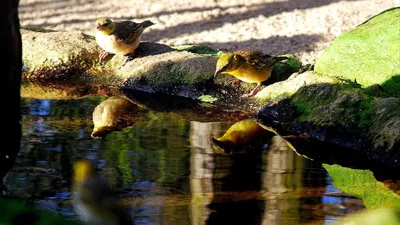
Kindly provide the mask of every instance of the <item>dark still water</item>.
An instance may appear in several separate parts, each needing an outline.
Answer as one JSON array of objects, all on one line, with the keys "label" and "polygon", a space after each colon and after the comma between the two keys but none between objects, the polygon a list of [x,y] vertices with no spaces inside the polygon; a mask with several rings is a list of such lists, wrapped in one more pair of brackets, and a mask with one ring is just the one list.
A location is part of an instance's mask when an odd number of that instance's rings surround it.
[{"label": "dark still water", "polygon": [[[220,154],[211,138],[220,138],[236,122],[199,122],[186,120],[176,114],[141,110],[127,116],[120,115],[118,129],[122,129],[126,125],[130,125],[121,131],[111,131],[111,128],[102,133],[103,138],[92,138],[93,126],[92,111],[107,97],[98,97],[73,100],[48,100],[22,99],[23,129],[21,151],[13,168],[6,178],[7,195],[32,200],[37,206],[74,220],[79,220],[72,207],[71,190],[73,165],[78,159],[87,158],[94,164],[100,175],[117,192],[122,204],[129,212],[133,219],[133,224],[323,224],[331,224],[345,215],[365,209],[364,203],[368,200],[360,191],[364,188],[359,186],[354,190],[349,189],[352,184],[348,179],[341,183],[341,174],[352,174],[351,169],[339,167],[324,167],[319,163],[301,157],[291,150],[282,138],[269,132],[269,139],[263,139],[245,151],[247,143],[236,145],[244,147],[233,154]],[[391,181],[380,187],[394,194],[388,197],[396,200],[398,191],[397,181]],[[359,177],[370,176],[364,183],[379,184],[367,170],[365,174],[354,174]],[[126,107],[119,104],[110,106],[104,105],[103,109],[112,112],[119,107]],[[338,183],[334,186],[328,170],[337,177]],[[127,119],[131,122],[120,122]],[[369,202],[379,201],[374,199]],[[343,192],[339,190],[351,190]]]}]

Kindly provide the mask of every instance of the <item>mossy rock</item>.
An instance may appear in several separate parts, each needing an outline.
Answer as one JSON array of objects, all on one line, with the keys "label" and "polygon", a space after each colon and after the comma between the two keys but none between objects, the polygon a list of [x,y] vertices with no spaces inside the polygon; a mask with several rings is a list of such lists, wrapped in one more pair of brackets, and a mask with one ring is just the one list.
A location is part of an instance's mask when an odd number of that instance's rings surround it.
[{"label": "mossy rock", "polygon": [[320,74],[316,73],[312,71],[308,71],[300,74],[296,73],[291,75],[288,79],[283,82],[277,82],[266,87],[259,92],[255,97],[261,102],[266,102],[267,104],[272,103],[272,104],[291,97],[291,96],[297,92],[302,88],[307,87],[312,85],[323,84],[333,84],[331,85],[343,83],[344,82],[334,77],[324,76]]},{"label": "mossy rock", "polygon": [[322,75],[311,70],[300,74],[296,73],[285,81],[275,83],[266,87],[256,95],[258,108],[254,108],[257,114],[255,117],[263,124],[273,125],[281,134],[295,134],[302,135],[307,134],[311,140],[322,142],[339,147],[363,152],[369,159],[395,167],[400,169],[400,164],[398,160],[400,156],[400,99],[393,97],[382,98],[369,95],[356,83],[331,76]]},{"label": "mossy rock", "polygon": [[315,66],[315,71],[325,75],[332,75],[360,83],[363,88],[372,88],[376,85],[382,86],[387,96],[391,96],[400,97],[400,7],[387,10],[375,16],[356,27],[344,33],[335,40],[322,54],[317,60]]}]

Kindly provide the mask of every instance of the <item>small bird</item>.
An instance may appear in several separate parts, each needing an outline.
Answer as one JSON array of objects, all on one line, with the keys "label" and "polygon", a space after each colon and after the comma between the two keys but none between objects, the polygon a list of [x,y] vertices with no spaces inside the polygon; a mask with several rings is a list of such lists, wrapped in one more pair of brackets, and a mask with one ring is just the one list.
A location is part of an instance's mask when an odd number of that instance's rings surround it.
[{"label": "small bird", "polygon": [[149,20],[147,20],[141,23],[136,23],[132,21],[124,21],[114,22],[108,18],[100,18],[96,20],[96,35],[95,35],[97,44],[104,50],[99,56],[99,60],[100,62],[106,58],[109,53],[116,54],[121,54],[125,56],[122,66],[124,66],[128,61],[133,59],[135,51],[139,45],[141,40],[141,36],[144,30],[149,27],[155,24]]},{"label": "small bird", "polygon": [[79,160],[74,164],[74,183],[72,188],[74,192],[73,199],[73,205],[76,211],[84,222],[96,225],[119,225],[132,224],[129,217],[122,209],[119,205],[118,202],[110,188],[97,176],[96,172],[91,163],[87,159]]},{"label": "small bird", "polygon": [[270,139],[268,137],[272,136],[272,133],[264,129],[256,122],[249,118],[237,122],[230,127],[225,133],[224,135],[216,139],[212,137],[213,148],[217,153],[224,154],[229,154],[241,152],[245,149],[251,147],[251,145],[257,146],[259,141],[263,143]]},{"label": "small bird", "polygon": [[261,85],[263,81],[267,80],[271,75],[272,70],[274,65],[278,62],[290,58],[283,56],[273,56],[265,54],[261,52],[254,51],[248,50],[241,50],[233,52],[225,53],[221,55],[217,62],[216,69],[214,77],[218,74],[226,73],[234,76],[240,80],[245,82],[252,83],[257,83],[257,86],[248,94],[243,95],[242,97],[251,97],[257,94],[258,90]]}]

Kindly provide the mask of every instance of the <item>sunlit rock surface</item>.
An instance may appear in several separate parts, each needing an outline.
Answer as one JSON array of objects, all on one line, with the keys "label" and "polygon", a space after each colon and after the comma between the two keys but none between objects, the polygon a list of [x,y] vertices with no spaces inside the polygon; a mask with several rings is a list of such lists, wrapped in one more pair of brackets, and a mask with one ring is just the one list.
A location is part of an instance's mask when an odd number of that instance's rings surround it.
[{"label": "sunlit rock surface", "polygon": [[358,26],[344,33],[333,42],[323,53],[318,59],[315,66],[316,72],[327,75],[332,75],[353,81],[355,80],[365,88],[370,88],[377,84],[381,85],[386,95],[400,97],[400,8],[394,8],[385,11],[377,15]]}]

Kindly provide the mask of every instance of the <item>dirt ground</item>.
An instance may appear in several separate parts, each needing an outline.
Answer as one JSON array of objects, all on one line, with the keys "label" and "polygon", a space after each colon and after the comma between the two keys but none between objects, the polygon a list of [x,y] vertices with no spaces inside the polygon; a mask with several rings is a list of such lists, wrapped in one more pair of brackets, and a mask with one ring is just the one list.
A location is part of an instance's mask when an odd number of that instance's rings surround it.
[{"label": "dirt ground", "polygon": [[314,63],[319,54],[338,36],[343,32],[354,27],[374,15],[386,9],[400,5],[400,0],[245,0],[207,0],[197,1],[175,0],[56,0],[20,0],[19,13],[22,27],[39,27],[66,31],[77,30],[93,35],[95,19],[101,17],[109,17],[115,20],[132,20],[139,22],[149,19],[157,24],[145,31],[142,40],[162,43],[171,45],[188,44],[204,44],[222,50],[252,49],[262,51],[269,54],[282,54],[291,53],[298,57],[305,63]]}]

